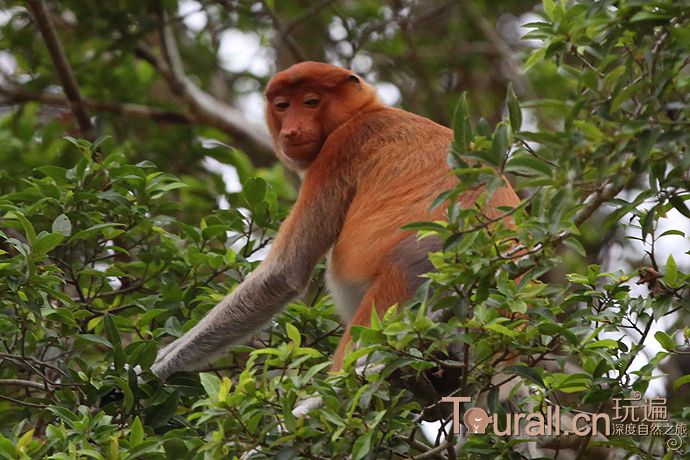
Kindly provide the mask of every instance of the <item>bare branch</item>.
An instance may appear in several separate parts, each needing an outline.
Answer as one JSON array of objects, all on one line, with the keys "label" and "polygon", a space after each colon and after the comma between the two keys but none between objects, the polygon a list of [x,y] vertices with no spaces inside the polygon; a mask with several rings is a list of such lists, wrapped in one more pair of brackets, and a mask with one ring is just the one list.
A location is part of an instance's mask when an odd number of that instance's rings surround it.
[{"label": "bare branch", "polygon": [[49,406],[48,405],[42,404],[32,403],[15,399],[16,398],[7,397],[9,396],[0,395],[0,400],[2,400],[10,402],[17,405],[35,408],[42,409],[43,409]]},{"label": "bare branch", "polygon": [[196,122],[216,128],[227,133],[232,136],[238,147],[248,152],[257,166],[265,166],[275,163],[275,158],[271,138],[265,125],[251,122],[237,109],[215,98],[201,89],[185,74],[170,24],[161,17],[160,26],[160,37],[164,58],[159,57],[143,44],[136,49],[137,56],[151,64],[163,78],[172,92],[186,103],[192,117]]},{"label": "bare branch", "polygon": [[83,137],[87,139],[93,139],[95,136],[94,128],[90,120],[82,100],[77,82],[71,67],[67,59],[61,43],[58,38],[46,8],[42,0],[28,0],[29,5],[45,43],[48,49],[62,86],[65,93],[70,102],[70,106]]},{"label": "bare branch", "polygon": [[421,454],[411,457],[415,460],[419,460],[439,458],[446,458],[440,455],[450,447],[453,448],[453,437],[447,437],[444,441],[437,446],[432,448]]},{"label": "bare branch", "polygon": [[18,386],[38,389],[42,390],[46,389],[45,385],[38,382],[26,380],[16,379],[0,379],[0,387],[5,386]]},{"label": "bare branch", "polygon": [[[87,98],[82,98],[83,105],[93,110],[107,112],[126,117],[143,118],[147,118],[157,122],[181,124],[191,124],[196,122],[188,115],[183,113],[165,110],[154,107],[129,103],[121,103],[105,101]],[[43,93],[34,93],[26,90],[20,87],[9,88],[5,87],[0,87],[0,95],[6,96],[0,100],[0,104],[13,105],[33,101],[46,105],[62,107],[70,107],[70,101],[63,96],[57,94]]]}]

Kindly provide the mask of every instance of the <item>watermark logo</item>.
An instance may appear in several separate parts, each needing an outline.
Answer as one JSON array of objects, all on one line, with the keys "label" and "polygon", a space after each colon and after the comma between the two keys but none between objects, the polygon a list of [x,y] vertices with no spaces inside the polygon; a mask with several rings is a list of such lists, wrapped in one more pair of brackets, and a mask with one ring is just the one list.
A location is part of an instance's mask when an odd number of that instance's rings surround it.
[{"label": "watermark logo", "polygon": [[487,426],[488,426],[492,419],[484,409],[476,407],[471,407],[465,414],[463,418],[464,425],[468,428],[469,433],[474,434],[485,434]]},{"label": "watermark logo", "polygon": [[[547,404],[542,412],[526,413],[507,413],[504,418],[489,414],[481,407],[471,407],[465,411],[462,420],[469,434],[484,434],[488,431],[500,436],[553,436],[566,435],[587,436],[601,434],[607,436],[667,436],[666,446],[674,451],[682,446],[682,440],[688,436],[687,425],[668,420],[666,398],[659,397],[642,399],[640,392],[633,392],[629,398],[614,398],[612,406],[613,414],[603,413],[573,412],[566,418],[561,419],[561,407]],[[460,432],[460,417],[462,404],[472,402],[470,397],[450,397],[443,397],[441,401],[453,404],[453,430],[456,434]],[[567,426],[561,426],[562,420]]]}]

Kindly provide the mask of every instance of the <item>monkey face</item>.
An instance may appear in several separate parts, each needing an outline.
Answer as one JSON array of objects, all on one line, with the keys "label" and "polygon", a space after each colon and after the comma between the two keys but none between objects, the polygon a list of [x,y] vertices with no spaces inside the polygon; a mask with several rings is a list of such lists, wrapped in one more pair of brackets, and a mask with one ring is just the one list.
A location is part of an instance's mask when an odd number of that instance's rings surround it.
[{"label": "monkey face", "polygon": [[326,64],[311,62],[303,62],[275,75],[266,89],[266,118],[279,157],[290,169],[305,170],[316,157],[330,134],[363,110],[365,106],[379,104],[374,89],[351,72],[346,69]]}]

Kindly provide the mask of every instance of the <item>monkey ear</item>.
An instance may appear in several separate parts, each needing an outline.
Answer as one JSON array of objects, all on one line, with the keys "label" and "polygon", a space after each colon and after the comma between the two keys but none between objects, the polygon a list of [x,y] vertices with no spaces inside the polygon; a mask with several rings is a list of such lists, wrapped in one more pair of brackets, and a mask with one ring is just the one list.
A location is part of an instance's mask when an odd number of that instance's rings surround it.
[{"label": "monkey ear", "polygon": [[356,76],[351,74],[351,75],[348,76],[348,81],[354,82],[359,84],[360,82],[359,78]]}]

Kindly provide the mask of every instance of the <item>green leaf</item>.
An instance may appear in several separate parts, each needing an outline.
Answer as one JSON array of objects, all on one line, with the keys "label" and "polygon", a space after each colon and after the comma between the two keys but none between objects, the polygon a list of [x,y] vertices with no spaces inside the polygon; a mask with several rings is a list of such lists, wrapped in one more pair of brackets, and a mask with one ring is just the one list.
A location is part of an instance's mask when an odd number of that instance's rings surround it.
[{"label": "green leaf", "polygon": [[103,223],[94,225],[86,229],[80,231],[70,237],[69,241],[75,241],[80,239],[84,239],[88,236],[98,233],[102,230],[111,228],[126,227],[126,225],[122,223]]},{"label": "green leaf", "polygon": [[7,460],[14,460],[17,458],[14,444],[8,439],[1,434],[0,435],[0,458]]},{"label": "green leaf", "polygon": [[401,227],[402,230],[426,231],[430,231],[443,232],[447,231],[447,223],[439,222],[412,222]]},{"label": "green leaf", "polygon": [[19,221],[23,229],[29,245],[31,246],[35,243],[36,237],[36,233],[33,226],[25,216],[21,212],[17,211],[11,211],[4,215],[4,219],[15,219]]},{"label": "green leaf", "polygon": [[75,426],[75,422],[81,418],[78,415],[66,408],[58,406],[49,406],[47,409],[68,425],[72,428]]},{"label": "green leaf", "polygon": [[531,176],[536,175],[551,178],[552,176],[552,170],[550,166],[544,162],[530,155],[522,154],[515,154],[506,162],[505,171],[510,172],[519,173]]},{"label": "green leaf", "polygon": [[584,348],[591,349],[601,348],[612,349],[618,349],[619,345],[618,341],[611,339],[604,339],[598,340],[587,344]]},{"label": "green leaf", "polygon": [[43,166],[35,169],[47,176],[52,178],[60,182],[66,182],[66,176],[67,170],[64,168],[56,166]]},{"label": "green leaf", "polygon": [[72,225],[70,220],[68,216],[64,214],[60,214],[52,223],[52,232],[60,233],[68,237],[72,234]]},{"label": "green leaf", "polygon": [[563,241],[563,244],[572,250],[579,255],[584,258],[587,254],[586,250],[580,241],[576,238],[572,237],[567,239]]},{"label": "green leaf", "polygon": [[673,229],[663,232],[660,236],[659,234],[659,238],[672,235],[679,236],[683,238],[685,238],[685,232],[679,230]]},{"label": "green leaf", "polygon": [[367,432],[363,435],[357,438],[353,446],[352,457],[353,460],[360,460],[366,456],[371,450],[372,439],[375,432],[376,431],[372,430]]},{"label": "green leaf", "polygon": [[678,390],[679,387],[685,384],[689,384],[690,382],[690,374],[682,376],[674,381],[673,386],[674,390]]},{"label": "green leaf", "polygon": [[500,122],[497,126],[493,137],[491,153],[491,161],[493,166],[500,167],[503,163],[506,156],[511,141],[510,136],[510,126],[504,122]]},{"label": "green leaf", "polygon": [[481,136],[483,136],[488,139],[491,138],[492,134],[492,130],[487,120],[483,117],[481,117],[477,123],[476,128],[477,134]]},{"label": "green leaf", "polygon": [[558,381],[554,386],[554,388],[565,393],[574,393],[591,389],[591,376],[584,374],[568,374],[560,376],[564,377]]},{"label": "green leaf", "polygon": [[285,325],[288,338],[294,343],[296,348],[299,348],[301,344],[301,336],[298,330],[295,326],[290,323],[286,323]]},{"label": "green leaf", "polygon": [[644,81],[640,81],[636,83],[626,87],[616,95],[611,103],[611,107],[610,109],[612,113],[618,112],[622,104],[626,101],[630,100],[634,94],[640,90],[646,82]]},{"label": "green leaf", "polygon": [[130,448],[135,447],[143,442],[144,438],[144,429],[141,421],[139,417],[136,415],[134,421],[132,422],[130,434],[129,438]]},{"label": "green leaf", "polygon": [[203,372],[199,374],[200,382],[207,394],[212,400],[216,400],[218,396],[220,388],[221,381],[219,377],[214,374]]},{"label": "green leaf", "polygon": [[646,236],[653,232],[656,211],[656,207],[653,207],[641,217],[641,226],[642,240],[646,239]]},{"label": "green leaf", "polygon": [[360,358],[364,356],[379,350],[382,348],[381,345],[375,344],[377,345],[372,345],[359,348],[346,355],[343,367],[346,368],[352,363],[356,362]]},{"label": "green leaf", "polygon": [[667,260],[665,269],[664,280],[672,287],[676,287],[676,283],[678,282],[678,271],[676,262],[672,255],[669,255]]},{"label": "green leaf", "polygon": [[48,233],[40,236],[32,247],[32,250],[35,255],[40,256],[46,254],[53,249],[59,245],[64,239],[65,235],[61,233]]},{"label": "green leaf", "polygon": [[690,210],[685,204],[685,199],[690,199],[690,195],[686,195],[686,198],[682,198],[676,195],[672,195],[668,197],[668,198],[673,207],[681,213],[684,217],[690,218]]},{"label": "green leaf", "polygon": [[453,119],[454,142],[462,150],[461,154],[468,150],[471,141],[473,137],[471,129],[467,100],[467,96],[466,92],[463,92],[460,97],[456,106]]},{"label": "green leaf", "polygon": [[106,346],[107,348],[112,349],[113,347],[111,343],[105,338],[101,336],[90,334],[80,334],[76,336],[75,343],[79,344],[79,341],[83,340],[100,345]]},{"label": "green leaf", "polygon": [[509,329],[501,324],[497,323],[492,323],[482,326],[487,330],[495,332],[509,337],[513,337],[517,335],[517,332]]},{"label": "green leaf", "polygon": [[546,48],[542,47],[534,51],[523,65],[523,69],[525,72],[535,65],[539,61],[543,60],[546,53]]},{"label": "green leaf", "polygon": [[505,372],[515,374],[533,382],[534,383],[543,388],[546,386],[540,374],[535,368],[522,365],[517,365],[515,366],[511,366],[505,369]]},{"label": "green leaf", "polygon": [[111,136],[109,135],[104,135],[97,138],[90,147],[92,152],[94,152],[107,140],[111,138]]},{"label": "green leaf", "polygon": [[584,134],[587,139],[593,142],[601,142],[605,136],[603,132],[595,124],[585,120],[575,120],[573,124]]},{"label": "green leaf", "polygon": [[247,181],[243,185],[243,193],[245,198],[250,205],[255,206],[259,205],[264,199],[266,195],[267,188],[267,184],[265,180],[257,177],[253,177]]},{"label": "green leaf", "polygon": [[115,347],[121,347],[121,341],[120,336],[112,317],[108,313],[103,316],[103,324],[106,335],[111,344]]},{"label": "green leaf", "polygon": [[646,21],[655,21],[666,22],[673,17],[673,16],[659,12],[647,10],[640,10],[628,20],[632,23]]},{"label": "green leaf", "polygon": [[151,409],[147,411],[145,419],[145,424],[155,428],[166,424],[170,418],[174,415],[177,409],[180,394],[179,390],[176,390],[170,394],[162,403],[152,407]]},{"label": "green leaf", "polygon": [[510,124],[513,132],[517,132],[521,129],[522,119],[522,114],[520,105],[517,97],[514,91],[513,87],[512,82],[508,84],[506,102],[507,108],[508,108]]},{"label": "green leaf", "polygon": [[654,335],[655,338],[664,349],[668,351],[672,352],[676,350],[676,344],[673,339],[670,335],[663,331],[657,331]]}]

